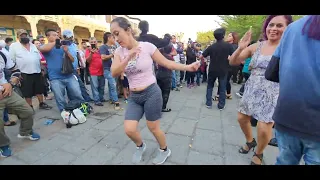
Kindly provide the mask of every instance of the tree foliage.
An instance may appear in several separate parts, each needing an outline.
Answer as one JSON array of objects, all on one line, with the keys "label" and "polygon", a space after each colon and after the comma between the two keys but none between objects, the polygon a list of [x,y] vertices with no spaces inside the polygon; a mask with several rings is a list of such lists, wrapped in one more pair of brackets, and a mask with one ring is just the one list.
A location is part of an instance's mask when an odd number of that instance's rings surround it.
[{"label": "tree foliage", "polygon": [[209,41],[213,41],[214,40],[213,31],[212,29],[211,31],[201,32],[197,32],[197,37],[196,41],[202,45],[203,46],[205,46],[211,42]]},{"label": "tree foliage", "polygon": [[245,32],[249,30],[250,26],[252,26],[252,39],[254,40],[258,40],[262,32],[262,26],[264,21],[267,16],[265,15],[221,15],[223,16],[218,16],[223,20],[223,24],[222,22],[221,26],[227,29],[227,33],[234,31],[238,33],[239,33],[240,37],[242,37],[243,36]]},{"label": "tree foliage", "polygon": [[174,33],[174,34],[176,37],[177,41],[182,41],[184,37],[184,33],[182,32],[177,32],[179,33]]},{"label": "tree foliage", "polygon": [[[220,26],[226,28],[227,32],[225,33],[228,34],[233,31],[238,33],[241,38],[243,36],[245,32],[249,30],[250,26],[252,26],[252,40],[258,40],[260,37],[262,33],[262,27],[263,23],[267,16],[268,15],[219,15],[220,19],[221,17],[222,23],[217,22]],[[198,32],[197,35],[197,39],[200,43],[205,42],[205,43],[209,41],[207,36],[211,37],[213,40],[213,31],[210,31],[206,32]],[[293,15],[293,19],[294,21],[304,16],[305,15]]]}]

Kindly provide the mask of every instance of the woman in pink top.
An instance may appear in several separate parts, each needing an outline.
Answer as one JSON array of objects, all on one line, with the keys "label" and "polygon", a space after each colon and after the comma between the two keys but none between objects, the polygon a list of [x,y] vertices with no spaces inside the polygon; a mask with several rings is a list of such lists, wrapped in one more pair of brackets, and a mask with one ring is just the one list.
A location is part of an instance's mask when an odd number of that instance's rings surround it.
[{"label": "woman in pink top", "polygon": [[112,77],[118,77],[121,73],[125,72],[127,76],[130,86],[130,95],[126,112],[124,125],[126,134],[137,145],[137,150],[134,154],[132,159],[133,163],[138,163],[141,161],[143,153],[146,149],[146,145],[142,140],[140,133],[137,128],[139,121],[144,113],[147,120],[147,126],[159,143],[160,149],[158,154],[153,161],[154,164],[162,164],[171,155],[171,150],[167,148],[164,132],[160,128],[160,122],[162,106],[162,97],[160,88],[156,83],[156,79],[153,70],[153,61],[162,66],[172,70],[191,71],[196,71],[199,67],[200,63],[195,63],[188,65],[179,64],[165,58],[153,44],[146,42],[137,42],[133,35],[133,31],[129,22],[126,18],[118,17],[111,22],[111,31],[117,41],[121,47],[117,48],[114,55],[114,59],[111,68]]}]

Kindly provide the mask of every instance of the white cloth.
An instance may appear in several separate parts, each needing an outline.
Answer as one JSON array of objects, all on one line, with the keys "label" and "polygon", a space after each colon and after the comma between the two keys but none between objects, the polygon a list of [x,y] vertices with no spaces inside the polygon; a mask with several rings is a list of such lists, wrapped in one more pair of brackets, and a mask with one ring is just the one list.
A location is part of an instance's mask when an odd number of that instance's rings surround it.
[{"label": "white cloth", "polygon": [[[180,63],[180,56],[178,53],[175,57],[174,55],[173,58],[176,63]],[[178,47],[178,44],[176,43],[172,43],[173,46],[176,51]]]},{"label": "white cloth", "polygon": [[11,58],[13,62],[15,62],[17,66],[20,70],[22,73],[29,74],[40,73],[41,71],[41,64],[40,62],[42,57],[41,57],[40,53],[37,48],[34,44],[30,43],[30,50],[28,50],[19,42],[15,42],[10,46],[9,53]]}]

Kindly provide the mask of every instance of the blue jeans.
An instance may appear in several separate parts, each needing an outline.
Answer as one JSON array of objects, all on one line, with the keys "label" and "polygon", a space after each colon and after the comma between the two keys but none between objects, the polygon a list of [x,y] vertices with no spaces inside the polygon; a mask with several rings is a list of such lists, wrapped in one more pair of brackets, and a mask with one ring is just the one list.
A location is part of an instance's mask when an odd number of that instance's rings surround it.
[{"label": "blue jeans", "polygon": [[105,84],[105,80],[104,76],[90,76],[90,83],[91,81],[90,85],[91,85],[93,99],[95,103],[102,103],[100,102],[104,101],[104,92]]},{"label": "blue jeans", "polygon": [[219,73],[215,72],[209,72],[208,76],[208,80],[206,96],[206,105],[211,107],[212,105],[212,94],[214,86],[214,84],[217,78],[218,78],[219,84],[219,97],[218,108],[220,109],[224,108],[225,105],[226,93],[227,75],[226,73],[224,74]]},{"label": "blue jeans", "polygon": [[202,75],[201,71],[198,70],[196,73],[196,82],[198,86],[200,85],[201,73]]},{"label": "blue jeans", "polygon": [[50,81],[51,86],[51,90],[53,91],[56,101],[58,108],[61,111],[59,112],[63,111],[64,108],[67,103],[66,101],[65,94],[66,90],[69,100],[79,100],[84,102],[84,100],[82,96],[79,84],[75,77],[72,75],[73,76],[63,79],[55,79]]},{"label": "blue jeans", "polygon": [[3,112],[3,120],[5,123],[9,121],[8,109],[6,107]]},{"label": "blue jeans", "polygon": [[279,154],[276,161],[276,165],[298,165],[303,155],[303,158],[306,165],[320,165],[320,142],[313,141],[305,139],[290,135],[284,132],[277,130],[276,131],[276,138],[278,142]]},{"label": "blue jeans", "polygon": [[104,70],[104,77],[108,82],[108,89],[109,97],[112,102],[118,102],[118,97],[116,85],[116,81],[115,78],[112,77],[110,69],[106,68]]},{"label": "blue jeans", "polygon": [[85,101],[89,102],[93,99],[90,98],[90,95],[89,95],[85,86],[77,72],[76,70],[74,73],[74,75],[77,77],[81,92],[82,96],[83,97]]},{"label": "blue jeans", "polygon": [[172,70],[172,89],[175,89],[176,87],[176,74],[175,70]]}]

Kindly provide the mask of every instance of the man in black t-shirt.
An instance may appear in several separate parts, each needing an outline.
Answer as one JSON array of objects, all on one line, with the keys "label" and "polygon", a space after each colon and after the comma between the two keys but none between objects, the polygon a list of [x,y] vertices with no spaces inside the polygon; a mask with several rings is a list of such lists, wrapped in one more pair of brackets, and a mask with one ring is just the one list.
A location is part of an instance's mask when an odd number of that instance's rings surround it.
[{"label": "man in black t-shirt", "polygon": [[208,77],[208,81],[206,99],[206,104],[207,108],[212,108],[212,93],[214,85],[215,80],[218,78],[220,91],[219,97],[218,108],[220,110],[224,109],[225,105],[226,93],[225,95],[226,88],[227,74],[229,66],[229,62],[228,57],[232,55],[233,51],[233,49],[232,45],[228,43],[223,40],[225,35],[225,29],[221,28],[218,29],[214,31],[214,36],[217,41],[216,43],[210,46],[203,52],[202,56],[205,57],[210,56],[210,60]]}]

